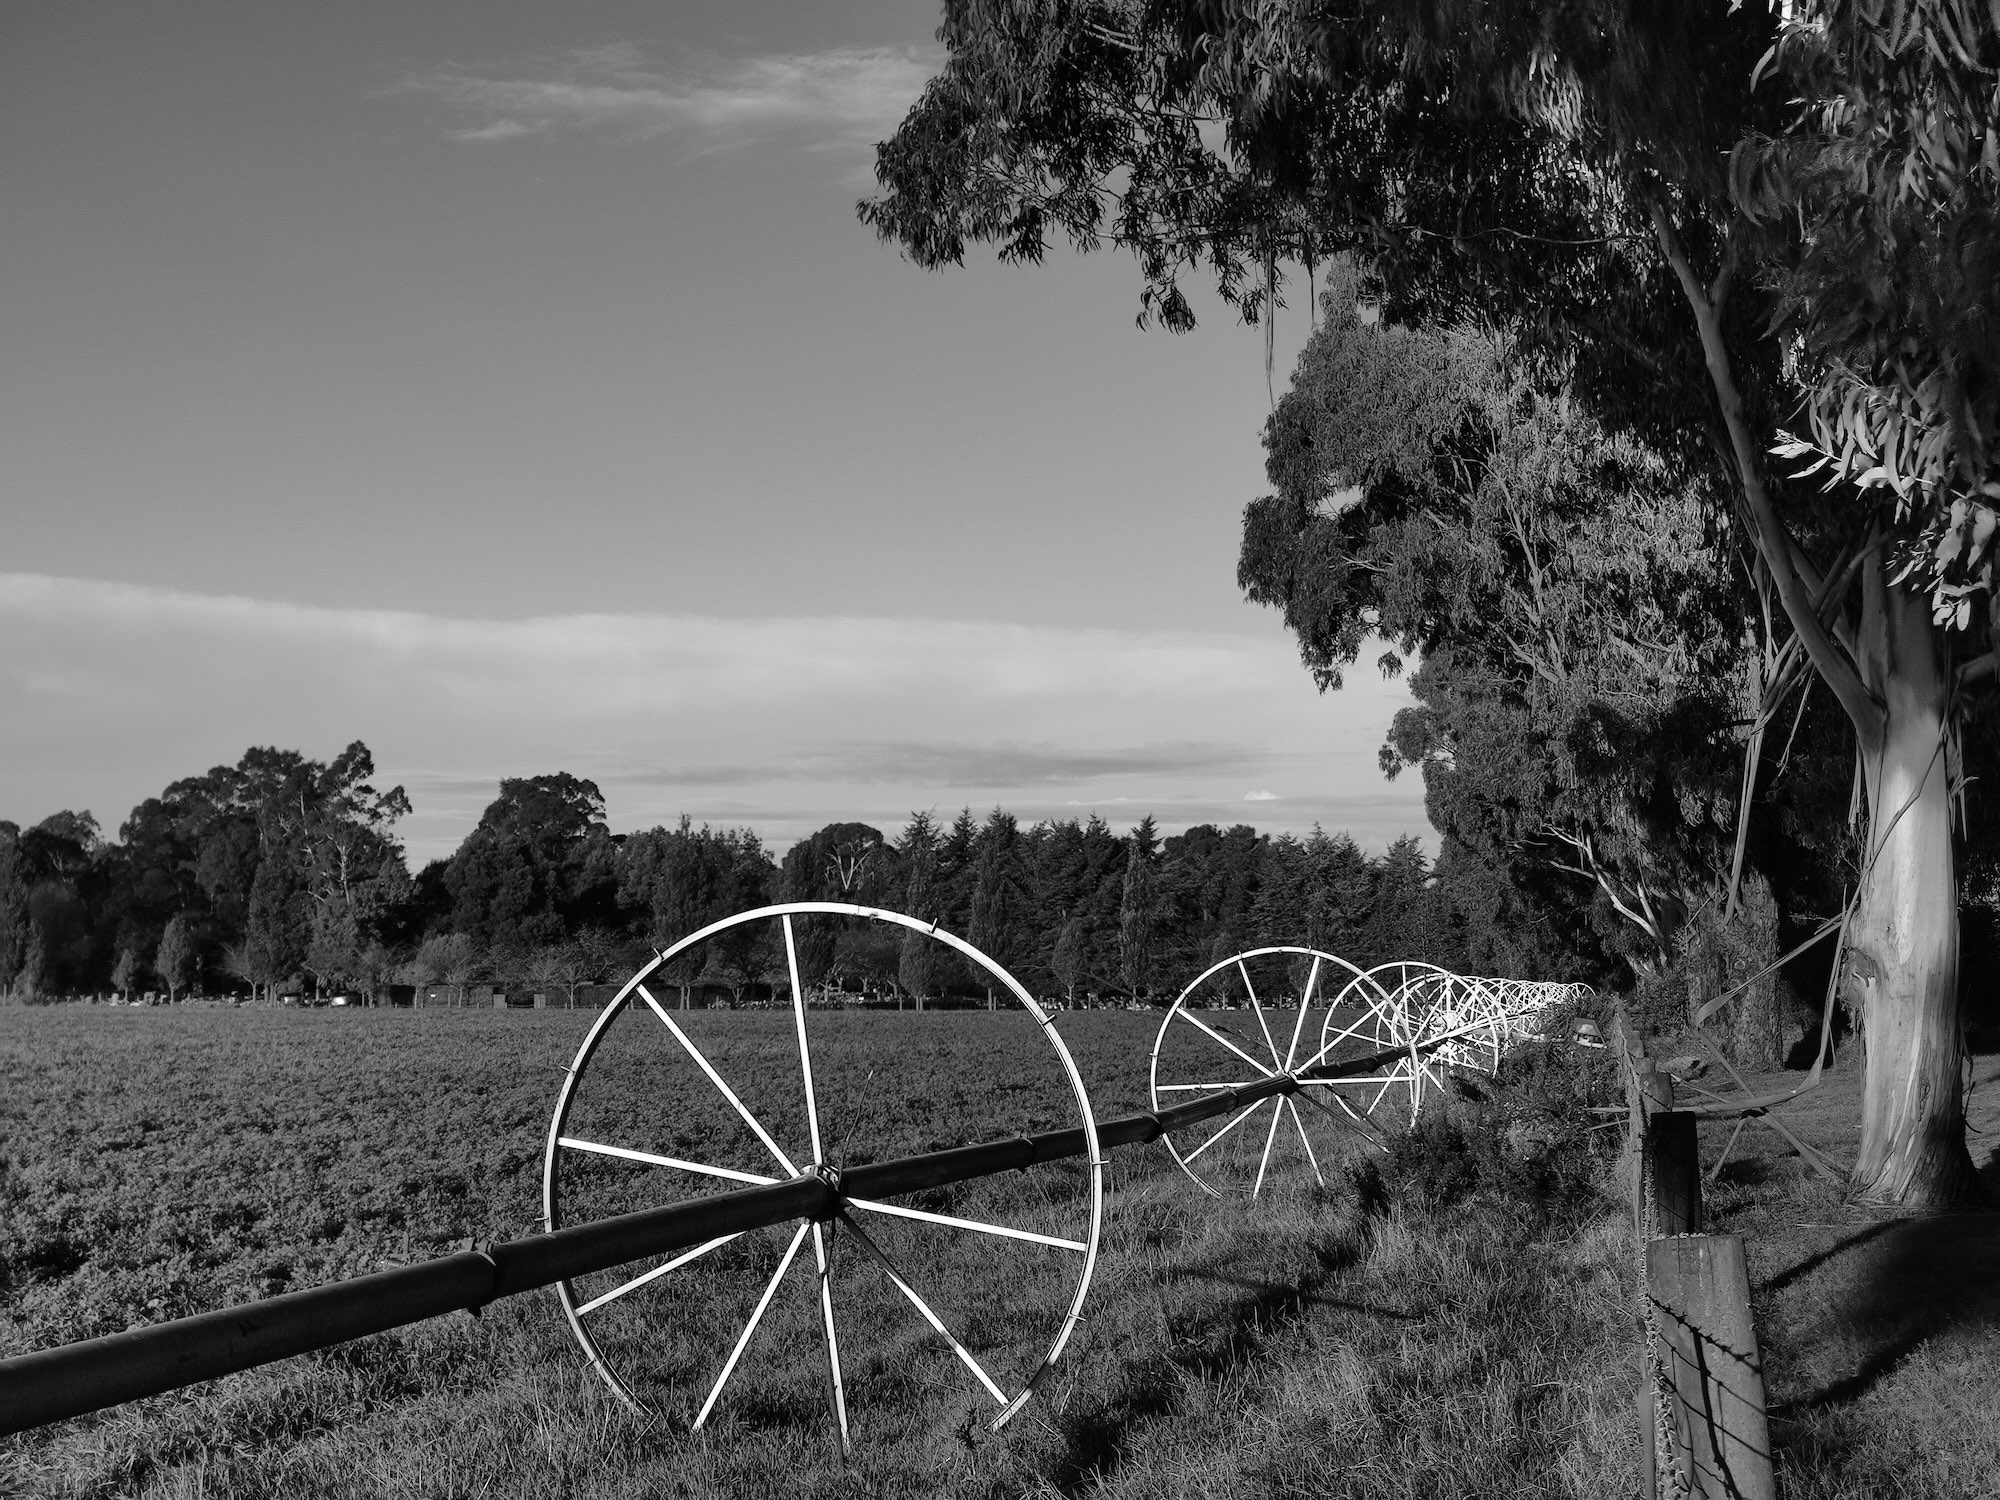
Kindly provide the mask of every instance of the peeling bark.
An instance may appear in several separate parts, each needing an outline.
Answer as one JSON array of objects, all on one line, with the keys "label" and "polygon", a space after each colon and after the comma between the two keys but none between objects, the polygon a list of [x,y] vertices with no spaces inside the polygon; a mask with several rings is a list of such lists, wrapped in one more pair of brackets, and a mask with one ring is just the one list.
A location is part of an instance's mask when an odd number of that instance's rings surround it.
[{"label": "peeling bark", "polygon": [[1884,710],[1879,734],[1861,747],[1869,820],[1866,862],[1848,934],[1842,992],[1862,1017],[1865,1060],[1860,1150],[1849,1188],[1861,1200],[1911,1207],[1945,1208],[1977,1201],[1980,1191],[1966,1144],[1962,1077],[1963,1044],[1958,1001],[1958,912],[1945,741],[1950,686],[1923,598],[1886,584],[1879,564],[1864,575],[1858,666]]},{"label": "peeling bark", "polygon": [[[1760,473],[1761,453],[1747,422],[1723,335],[1721,315],[1729,284],[1728,268],[1706,288],[1696,275],[1664,207],[1653,206],[1655,234],[1692,310],[1752,536],[1797,639],[1855,728],[1868,807],[1867,857],[1848,932],[1844,991],[1863,1017],[1865,1057],[1862,1137],[1849,1189],[1858,1199],[1910,1207],[1948,1207],[1979,1201],[1980,1189],[1966,1148],[1957,967],[1959,925],[1945,741],[1950,687],[1926,599],[1888,583],[1881,535],[1822,578],[1785,526]],[[1850,632],[1840,612],[1821,614],[1853,580],[1860,582],[1860,627]]]}]

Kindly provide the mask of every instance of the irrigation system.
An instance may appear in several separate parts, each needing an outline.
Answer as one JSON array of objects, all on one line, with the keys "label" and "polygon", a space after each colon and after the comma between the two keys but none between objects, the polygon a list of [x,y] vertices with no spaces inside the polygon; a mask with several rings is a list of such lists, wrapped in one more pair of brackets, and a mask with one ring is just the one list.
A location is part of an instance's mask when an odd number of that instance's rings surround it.
[{"label": "irrigation system", "polygon": [[[562,1077],[542,1159],[542,1232],[318,1288],[0,1360],[0,1436],[550,1286],[587,1363],[623,1403],[648,1408],[643,1371],[657,1326],[632,1314],[636,1293],[672,1296],[677,1276],[761,1228],[794,1226],[773,1270],[739,1250],[736,1267],[762,1286],[740,1331],[702,1388],[690,1425],[708,1424],[785,1277],[810,1243],[828,1410],[843,1451],[851,1445],[831,1249],[836,1236],[851,1244],[962,1364],[1002,1428],[1054,1370],[1082,1315],[1104,1228],[1108,1151],[1163,1139],[1183,1172],[1208,1195],[1257,1197],[1268,1187],[1273,1159],[1299,1152],[1317,1180],[1334,1131],[1378,1139],[1384,1121],[1413,1118],[1453,1070],[1493,1071],[1501,1055],[1584,987],[1461,977],[1424,964],[1396,963],[1365,971],[1331,953],[1294,946],[1253,949],[1213,965],[1190,983],[1164,1015],[1149,1056],[1150,1110],[1101,1122],[1054,1017],[997,962],[935,924],[888,910],[810,901],[741,912],[688,936],[636,973],[595,1021]],[[1010,997],[1039,1034],[1073,1118],[1054,1128],[1008,1130],[1009,1109],[1045,1116],[1048,1093],[992,1079],[977,1142],[876,1160],[824,1108],[828,1080],[814,1078],[814,1048],[839,1018],[807,1007],[800,950],[844,927],[883,929],[921,964],[936,944],[972,978]],[[1027,1335],[1033,1346],[1004,1370],[947,1323],[885,1240],[884,1225],[915,1225],[1024,1261],[988,1260],[990,1275],[1052,1293],[1051,1315]],[[705,1052],[672,1003],[716,957],[741,964],[758,943],[782,957],[791,1021],[734,1064]],[[941,1211],[938,1190],[1027,1171],[1040,1174],[997,1212]],[[710,1107],[726,1128],[691,1130],[673,1123],[694,1107]],[[634,1264],[668,1257],[633,1276]]]}]

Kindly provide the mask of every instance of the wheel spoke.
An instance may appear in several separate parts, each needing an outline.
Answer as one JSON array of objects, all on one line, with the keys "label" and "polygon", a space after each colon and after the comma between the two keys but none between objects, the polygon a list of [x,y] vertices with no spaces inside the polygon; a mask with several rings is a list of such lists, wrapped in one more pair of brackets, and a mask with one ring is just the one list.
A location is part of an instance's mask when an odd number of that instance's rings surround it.
[{"label": "wheel spoke", "polygon": [[1398,1073],[1390,1076],[1371,1099],[1364,1113],[1371,1116],[1392,1087],[1397,1083],[1403,1081],[1402,1075]]},{"label": "wheel spoke", "polygon": [[811,1224],[802,1224],[786,1249],[777,1268],[752,1311],[750,1318],[692,1425],[695,1431],[702,1428],[766,1310],[779,1284],[793,1260]]},{"label": "wheel spoke", "polygon": [[939,1317],[897,1271],[886,1255],[864,1231],[844,1212],[839,1216],[866,1253],[870,1255],[925,1320],[950,1346],[958,1358],[975,1376],[996,1401],[1005,1407],[1008,1398],[971,1353],[953,1336]]},{"label": "wheel spoke", "polygon": [[1190,1164],[1252,1113],[1265,1101],[1260,1098],[1248,1105],[1186,1157],[1182,1159],[1185,1164]]},{"label": "wheel spoke", "polygon": [[1088,1247],[1082,1242],[996,1224],[922,1211],[880,1201],[850,1198],[845,1201],[851,1207],[866,1211],[942,1225],[949,1227],[1038,1243],[1079,1252],[1085,1251]]},{"label": "wheel spoke", "polygon": [[1373,1144],[1386,1151],[1387,1147],[1378,1130],[1353,1108],[1342,1095],[1335,1093],[1331,1097],[1342,1113],[1338,1114],[1323,1101],[1308,1093],[1302,1092],[1295,1097],[1319,1109],[1338,1124],[1352,1123]]},{"label": "wheel spoke", "polygon": [[1274,1066],[1283,1067],[1245,964],[1239,958],[1237,967]]},{"label": "wheel spoke", "polygon": [[[1344,1042],[1358,1037],[1363,1027],[1374,1021],[1379,1021],[1379,1017],[1372,1008],[1369,1013],[1357,1019],[1324,1043],[1314,1055],[1300,1064],[1295,1071],[1304,1071],[1316,1066],[1330,1053]],[[1377,1048],[1385,1045],[1379,1035],[1362,1038]]]},{"label": "wheel spoke", "polygon": [[1326,1185],[1314,1150],[1291,1097],[1287,1096],[1284,1101],[1313,1170],[1316,1181],[1322,1188]]},{"label": "wheel spoke", "polygon": [[700,1257],[739,1237],[747,1231],[738,1231],[709,1241],[577,1307],[576,1312],[580,1316],[619,1298]]},{"label": "wheel spoke", "polygon": [[1282,1097],[1274,1102],[1273,1118],[1269,1128],[1252,1194],[1253,1198],[1257,1197],[1261,1192],[1279,1125],[1283,1119]]},{"label": "wheel spoke", "polygon": [[1258,1062],[1219,1031],[1205,1023],[1184,1007],[1178,1012],[1181,1018],[1207,1034],[1252,1067],[1265,1078],[1274,1076],[1271,1070]]},{"label": "wheel spoke", "polygon": [[[793,1000],[793,1005],[810,1133],[814,1166],[821,1165],[824,1161],[806,1028],[803,990],[801,983],[791,916],[787,913],[782,919]],[[842,1421],[843,1445],[845,1438],[844,1415]],[[831,1324],[829,1320],[828,1327],[831,1340]]]},{"label": "wheel spoke", "polygon": [[[838,1439],[843,1455],[851,1450],[832,1299],[830,1274],[831,1266],[822,1225],[815,1220],[810,1226],[818,1268],[819,1296],[829,1376],[829,1398],[838,1433]],[[789,917],[786,921],[789,935]]]},{"label": "wheel spoke", "polygon": [[1315,953],[1309,975],[1308,982],[1301,997],[1300,1008],[1292,1036],[1285,1055],[1283,1070],[1289,1072],[1293,1070],[1293,1060],[1297,1051],[1304,1024],[1311,1007],[1312,996],[1323,959]]},{"label": "wheel spoke", "polygon": [[676,1022],[642,983],[637,987],[641,995],[670,1032],[773,1156],[789,1176],[799,1176],[798,1169]]},{"label": "wheel spoke", "polygon": [[688,1172],[758,1185],[769,1185],[781,1180],[773,1177],[693,1162],[662,1155],[565,1136],[559,1138],[559,1144],[573,1149],[677,1169]]}]

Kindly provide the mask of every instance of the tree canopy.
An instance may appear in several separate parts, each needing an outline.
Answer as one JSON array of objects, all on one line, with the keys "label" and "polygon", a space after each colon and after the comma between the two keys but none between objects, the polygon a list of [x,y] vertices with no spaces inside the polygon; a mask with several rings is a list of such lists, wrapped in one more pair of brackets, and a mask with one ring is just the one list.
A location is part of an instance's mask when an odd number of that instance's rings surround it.
[{"label": "tree canopy", "polygon": [[[1115,243],[1138,257],[1141,315],[1184,330],[1194,319],[1179,280],[1201,267],[1247,318],[1269,316],[1285,266],[1361,256],[1380,315],[1393,325],[1497,334],[1543,396],[1567,392],[1609,437],[1643,444],[1669,485],[1706,473],[1721,489],[1753,560],[1750,594],[1777,607],[1761,651],[1809,665],[1851,723],[1867,822],[1852,874],[1844,986],[1858,1014],[1875,1017],[1856,1191],[1886,1201],[1949,1203],[1972,1191],[1956,1088],[1959,991],[1951,797],[1954,690],[1992,674],[1990,643],[1931,632],[1974,622],[1996,529],[1983,487],[1991,384],[1988,252],[2000,20],[1957,0],[1885,8],[1852,0],[1806,0],[1777,14],[1740,3],[1666,7],[1611,0],[1563,6],[1378,1],[1237,6],[1163,0],[953,0],[940,33],[948,60],[877,157],[881,195],[860,205],[862,219],[926,267],[955,263],[974,240],[1034,261],[1058,235],[1082,250]],[[1355,638],[1353,612],[1309,608],[1308,660],[1323,671]],[[1803,677],[1792,668],[1761,675],[1744,787],[1756,787],[1763,724]],[[1772,445],[1794,459],[1819,449],[1837,482],[1828,490],[1769,469]],[[1757,77],[1774,68],[1800,93],[1802,110]],[[1812,417],[1806,439],[1781,425],[1801,399]]]},{"label": "tree canopy", "polygon": [[[807,833],[776,863],[754,830],[678,822],[622,834],[609,833],[598,788],[563,772],[506,781],[454,855],[410,879],[392,829],[408,799],[372,788],[372,758],[358,745],[331,762],[262,749],[141,803],[114,842],[100,839],[86,814],[60,814],[28,829],[0,822],[0,981],[17,993],[62,994],[111,987],[207,991],[376,990],[388,982],[449,987],[460,999],[476,983],[567,990],[633,970],[715,920],[779,900],[826,900],[903,909],[969,938],[1040,995],[1163,1002],[1218,953],[1267,944],[1332,943],[1357,963],[1412,957],[1461,968],[1471,952],[1542,973],[1543,959],[1493,923],[1484,889],[1464,890],[1445,862],[1434,868],[1414,839],[1371,857],[1344,834],[1276,835],[1204,824],[1163,838],[1149,816],[1123,835],[1095,816],[1024,824],[1004,808],[958,812],[945,827],[921,810],[891,839],[871,825],[843,820]],[[811,993],[985,1003],[985,976],[863,925],[812,916],[795,919],[802,980]],[[709,945],[661,976],[688,1004],[696,992],[772,996],[790,987],[787,956],[745,927],[743,941]]]}]

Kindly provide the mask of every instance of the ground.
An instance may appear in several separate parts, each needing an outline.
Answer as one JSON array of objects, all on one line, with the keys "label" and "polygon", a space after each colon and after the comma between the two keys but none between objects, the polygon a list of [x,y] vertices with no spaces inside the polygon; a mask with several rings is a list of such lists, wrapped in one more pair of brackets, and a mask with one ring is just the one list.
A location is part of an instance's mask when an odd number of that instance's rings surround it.
[{"label": "ground", "polygon": [[[2000,1495],[2000,1236],[2000,1216],[1989,1212],[1904,1216],[1845,1204],[1837,1186],[1817,1178],[1778,1135],[1753,1122],[1709,1194],[1712,1231],[1744,1234],[1759,1328],[1765,1338],[1768,1394],[1788,1495]],[[1850,1058],[1781,1115],[1796,1135],[1847,1163],[1853,1160],[1859,1110],[1860,1074]],[[1990,1197],[2000,1204],[2000,1055],[1974,1058],[1968,1110],[1968,1143]],[[1702,1127],[1703,1163],[1711,1168],[1729,1138],[1726,1123]],[[1748,1080],[1757,1094],[1796,1087],[1804,1075],[1770,1074]]]},{"label": "ground", "polygon": [[[1117,1153],[1102,1261],[1073,1348],[1024,1415],[998,1436],[985,1430],[961,1371],[892,1300],[854,1303],[849,1332],[857,1456],[832,1454],[805,1290],[772,1317],[708,1431],[633,1417],[591,1379],[549,1295],[539,1293],[0,1442],[0,1491],[67,1496],[418,1496],[682,1494],[1561,1496],[1590,1500],[1637,1493],[1635,1260],[1612,1182],[1588,1215],[1540,1224],[1469,1203],[1441,1213],[1391,1199],[1343,1168],[1322,1188],[1293,1162],[1257,1204],[1202,1197],[1157,1146]],[[592,1015],[555,1012],[312,1012],[0,1009],[0,1351],[12,1352],[327,1280],[530,1229],[538,1212],[539,1151],[560,1072]],[[1846,1208],[1776,1134],[1753,1124],[1710,1194],[1713,1228],[1747,1235],[1784,1494],[1799,1497],[2000,1495],[2000,1222],[1987,1215],[1896,1219]],[[949,1118],[1060,1117],[1060,1089],[997,1020],[975,1012],[857,1019],[847,1071],[828,1056],[823,1087],[874,1100],[886,1147],[932,1148]],[[717,1256],[714,1277],[640,1326],[669,1376],[684,1356],[707,1370],[758,1280]],[[1060,1020],[1103,1115],[1141,1105],[1151,1017],[1089,1013]],[[996,1352],[1044,1311],[1045,1289],[938,1256],[917,1263]],[[1857,1079],[1839,1070],[1786,1116],[1809,1141],[1851,1156]],[[1972,1109],[1975,1157],[1992,1180],[2000,1166],[2000,1059],[1980,1058]],[[772,1045],[773,1018],[705,1017],[754,1050]],[[982,1191],[1042,1192],[1029,1174]],[[1711,1166],[1727,1135],[1708,1127],[1703,1148]]]}]

